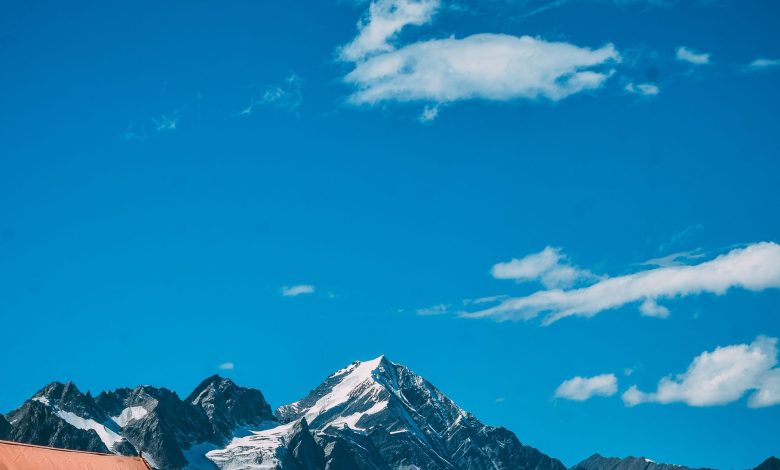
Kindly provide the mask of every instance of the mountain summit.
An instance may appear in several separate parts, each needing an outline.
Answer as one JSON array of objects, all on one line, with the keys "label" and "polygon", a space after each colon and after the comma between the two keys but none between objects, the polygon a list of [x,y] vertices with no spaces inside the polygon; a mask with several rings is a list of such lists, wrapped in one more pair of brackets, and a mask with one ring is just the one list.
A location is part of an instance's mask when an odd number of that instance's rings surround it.
[{"label": "mountain summit", "polygon": [[272,467],[278,464],[279,449],[306,429],[323,450],[327,468],[358,468],[377,469],[394,468],[447,469],[510,469],[565,470],[563,464],[530,447],[522,445],[515,435],[506,429],[486,426],[454,403],[429,382],[405,367],[380,356],[370,361],[354,363],[333,373],[311,393],[299,401],[279,408],[276,413],[282,425],[233,441],[225,449],[209,452],[208,457],[225,465],[236,465],[240,468],[256,465]]},{"label": "mountain summit", "polygon": [[257,426],[266,421],[276,421],[270,406],[266,401],[263,395],[259,390],[241,387],[237,385],[230,379],[215,375],[208,378],[195,388],[185,401],[202,409],[212,426],[215,439],[221,442],[225,442],[231,438],[234,430],[239,427]]}]

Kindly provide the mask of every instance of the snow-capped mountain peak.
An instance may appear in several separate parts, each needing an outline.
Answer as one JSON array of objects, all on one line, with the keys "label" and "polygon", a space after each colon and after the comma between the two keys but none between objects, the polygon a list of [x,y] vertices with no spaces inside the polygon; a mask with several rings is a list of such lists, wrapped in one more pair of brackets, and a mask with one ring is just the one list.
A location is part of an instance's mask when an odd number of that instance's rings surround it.
[{"label": "snow-capped mountain peak", "polygon": [[392,362],[383,355],[370,361],[357,361],[335,372],[302,400],[278,409],[277,415],[283,423],[308,422],[315,438],[325,450],[328,461],[335,458],[337,449],[349,448],[360,468],[384,468],[381,462],[394,462],[403,466],[413,465],[419,468],[445,469],[462,468],[481,468],[502,469],[517,468],[516,461],[544,470],[563,470],[562,464],[529,447],[523,446],[512,433],[502,428],[487,427],[459,407],[429,382],[406,367]]},{"label": "snow-capped mountain peak", "polygon": [[321,427],[334,418],[340,423],[351,424],[353,428],[362,415],[378,411],[386,407],[389,396],[388,389],[388,378],[394,365],[383,356],[364,362],[357,361],[333,373],[315,390],[308,396],[302,400],[280,408],[277,413],[285,421],[303,418],[314,427]]}]

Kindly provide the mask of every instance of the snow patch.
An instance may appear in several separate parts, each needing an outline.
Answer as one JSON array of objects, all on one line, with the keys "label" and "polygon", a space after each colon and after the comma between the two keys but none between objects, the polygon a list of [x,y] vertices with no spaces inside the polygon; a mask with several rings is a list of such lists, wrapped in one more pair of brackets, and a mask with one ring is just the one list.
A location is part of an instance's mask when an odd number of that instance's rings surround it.
[{"label": "snow patch", "polygon": [[130,421],[140,419],[147,415],[148,411],[144,407],[140,406],[134,406],[125,408],[118,416],[111,417],[111,420],[116,423],[119,427],[123,427],[127,425]]},{"label": "snow patch", "polygon": [[113,450],[113,446],[124,438],[115,432],[103,425],[91,419],[83,418],[71,412],[57,410],[56,415],[76,428],[84,430],[94,430],[109,450]]},{"label": "snow patch", "polygon": [[284,446],[294,427],[299,421],[277,426],[265,430],[253,431],[251,435],[243,437],[235,437],[224,449],[208,451],[205,456],[221,469],[225,470],[244,469],[260,470],[265,469],[276,469],[281,463],[277,455],[277,449]]},{"label": "snow patch", "polygon": [[379,412],[387,408],[388,404],[387,400],[376,403],[369,409],[364,412],[355,413],[345,417],[340,417],[335,419],[329,424],[336,427],[345,426],[357,431],[365,431],[365,429],[359,428],[357,426],[358,421],[365,415],[371,415]]},{"label": "snow patch", "polygon": [[39,402],[47,406],[51,406],[49,401],[47,397],[43,396],[39,396],[37,397],[33,397],[32,400],[35,401]]}]

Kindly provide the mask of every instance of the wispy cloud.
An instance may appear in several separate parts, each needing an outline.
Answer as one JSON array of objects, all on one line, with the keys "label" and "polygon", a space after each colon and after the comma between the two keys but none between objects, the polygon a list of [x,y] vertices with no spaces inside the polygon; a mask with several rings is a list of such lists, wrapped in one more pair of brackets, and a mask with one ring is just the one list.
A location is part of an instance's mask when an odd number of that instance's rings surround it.
[{"label": "wispy cloud", "polygon": [[722,405],[739,400],[749,391],[753,391],[748,400],[748,406],[754,408],[765,407],[780,404],[780,369],[776,368],[777,362],[777,338],[760,336],[750,344],[741,344],[719,347],[712,351],[704,352],[695,358],[684,373],[668,376],[660,380],[655,392],[646,393],[633,386],[623,393],[622,398],[626,405],[633,406],[643,403],[659,403],[664,404],[680,402],[693,406],[707,406]]},{"label": "wispy cloud", "polygon": [[538,5],[516,17],[519,19],[523,19],[528,18],[565,5],[572,2],[572,0],[550,0],[552,1],[547,1],[540,5]]},{"label": "wispy cloud", "polygon": [[677,266],[688,264],[696,259],[700,259],[706,256],[701,250],[693,250],[674,253],[664,256],[650,259],[638,264],[641,266],[658,266],[662,267]]},{"label": "wispy cloud", "polygon": [[[680,0],[481,0],[474,5],[470,5],[464,9],[476,15],[485,16],[489,15],[498,16],[503,20],[520,21],[572,4],[611,4],[617,7],[642,6],[656,6],[660,7],[669,6]],[[702,4],[711,3],[707,0],[702,0],[696,3]]]},{"label": "wispy cloud", "polygon": [[463,305],[474,305],[497,302],[509,296],[502,294],[500,295],[487,296],[474,299],[463,299]]},{"label": "wispy cloud", "polygon": [[698,234],[704,230],[704,225],[697,223],[686,226],[682,229],[675,232],[669,237],[669,239],[660,244],[658,249],[660,253],[668,252],[668,251],[687,244]]},{"label": "wispy cloud", "polygon": [[419,315],[424,315],[422,316],[431,315],[439,315],[448,313],[450,310],[450,306],[446,304],[438,304],[430,307],[417,309],[416,312]]},{"label": "wispy cloud", "polygon": [[395,48],[389,43],[404,27],[411,25],[423,25],[429,22],[440,5],[440,0],[375,0],[370,3],[368,11],[365,16],[358,24],[358,34],[351,42],[340,49],[339,54],[342,60],[353,62],[359,61],[377,53],[388,52]]},{"label": "wispy cloud", "polygon": [[598,279],[598,277],[589,271],[570,264],[560,248],[548,246],[540,252],[529,255],[525,257],[495,264],[491,270],[491,275],[497,279],[510,279],[520,282],[539,280],[546,288],[569,287],[580,281]]},{"label": "wispy cloud", "polygon": [[439,113],[439,105],[430,105],[424,107],[418,119],[422,123],[429,123],[433,121],[438,117]]},{"label": "wispy cloud", "polygon": [[757,58],[742,69],[748,72],[752,72],[764,70],[780,66],[780,59]]},{"label": "wispy cloud", "polygon": [[125,141],[140,140],[146,139],[148,137],[145,132],[141,133],[136,127],[134,120],[128,126],[120,135],[120,139]]},{"label": "wispy cloud", "polygon": [[235,367],[233,362],[226,362],[219,365],[219,369],[224,370],[233,370],[234,368]]},{"label": "wispy cloud", "polygon": [[699,52],[685,46],[681,46],[676,49],[676,53],[675,55],[677,60],[689,63],[695,65],[705,65],[711,63],[711,55],[708,53]]},{"label": "wispy cloud", "polygon": [[297,113],[301,106],[303,101],[302,85],[304,81],[297,74],[291,73],[284,81],[281,85],[268,86],[264,86],[257,95],[252,97],[248,106],[236,114],[236,116],[247,116],[251,115],[256,111],[258,107],[268,106],[272,106],[290,113]]},{"label": "wispy cloud", "polygon": [[169,115],[164,114],[161,116],[152,120],[154,125],[154,130],[159,133],[160,132],[167,132],[175,130],[177,126],[179,119],[179,111],[175,111]]},{"label": "wispy cloud", "polygon": [[283,287],[281,292],[283,297],[295,297],[301,295],[306,295],[315,293],[315,288],[313,285],[303,284],[299,284],[301,285],[285,286]]},{"label": "wispy cloud", "polygon": [[565,381],[559,385],[555,392],[554,397],[577,401],[584,401],[596,396],[613,396],[617,391],[617,377],[613,374],[604,374],[591,377],[582,377],[578,376]]},{"label": "wispy cloud", "polygon": [[178,129],[183,116],[188,106],[183,106],[172,111],[155,117],[139,121],[132,121],[125,130],[120,134],[120,138],[127,141],[136,140],[144,140],[164,134],[168,134]]},{"label": "wispy cloud", "polygon": [[539,291],[527,296],[507,298],[496,306],[478,311],[461,313],[462,317],[479,318],[490,318],[501,321],[510,320],[529,320],[544,314],[543,324],[547,325],[570,316],[592,317],[601,312],[635,302],[642,302],[641,312],[646,315],[665,316],[670,312],[656,304],[658,300],[705,293],[722,294],[732,288],[741,288],[754,291],[780,287],[780,245],[772,242],[763,242],[736,249],[710,260],[698,264],[661,267],[626,275],[603,279],[589,286],[570,290],[554,289]]}]

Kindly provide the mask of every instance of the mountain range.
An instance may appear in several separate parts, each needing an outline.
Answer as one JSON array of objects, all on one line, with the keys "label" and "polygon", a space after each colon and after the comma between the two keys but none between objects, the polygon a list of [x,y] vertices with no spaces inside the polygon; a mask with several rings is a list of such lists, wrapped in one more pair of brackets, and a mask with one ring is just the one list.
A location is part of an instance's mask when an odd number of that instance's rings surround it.
[{"label": "mountain range", "polygon": [[[148,386],[124,388],[93,395],[81,392],[74,383],[50,383],[6,416],[0,415],[0,439],[79,450],[142,456],[158,470],[255,469],[302,470],[452,470],[459,469],[490,470],[567,470],[561,462],[521,442],[514,433],[502,427],[487,426],[454,403],[426,379],[382,356],[373,360],[353,363],[335,372],[300,401],[273,410],[259,390],[239,386],[217,375],[207,378],[182,400],[174,391]],[[660,464],[644,458],[608,458],[595,454],[570,470],[694,470],[680,465]],[[754,470],[780,470],[780,461],[772,456]]]}]

